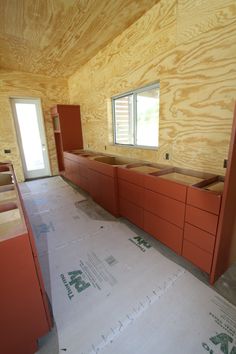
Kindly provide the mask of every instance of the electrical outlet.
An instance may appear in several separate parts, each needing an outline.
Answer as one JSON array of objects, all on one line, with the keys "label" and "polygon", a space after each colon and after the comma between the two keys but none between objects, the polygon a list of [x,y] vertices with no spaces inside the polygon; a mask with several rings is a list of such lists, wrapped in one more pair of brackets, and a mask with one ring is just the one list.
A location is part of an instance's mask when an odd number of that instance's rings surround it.
[{"label": "electrical outlet", "polygon": [[170,154],[169,153],[165,153],[165,159],[168,160],[170,159]]}]

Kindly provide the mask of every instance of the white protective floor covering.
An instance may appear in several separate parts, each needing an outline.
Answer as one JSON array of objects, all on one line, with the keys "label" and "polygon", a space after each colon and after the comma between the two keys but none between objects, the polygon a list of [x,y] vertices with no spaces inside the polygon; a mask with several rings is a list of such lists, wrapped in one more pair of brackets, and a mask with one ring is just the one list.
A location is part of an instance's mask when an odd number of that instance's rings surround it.
[{"label": "white protective floor covering", "polygon": [[20,184],[21,191],[34,233],[45,285],[52,307],[57,330],[59,352],[71,354],[157,354],[197,354],[203,353],[220,354],[236,354],[236,308],[207,286],[202,283],[183,268],[163,256],[146,241],[138,236],[125,225],[118,221],[93,220],[78,207],[78,203],[85,199],[81,194],[68,185],[59,176]]}]

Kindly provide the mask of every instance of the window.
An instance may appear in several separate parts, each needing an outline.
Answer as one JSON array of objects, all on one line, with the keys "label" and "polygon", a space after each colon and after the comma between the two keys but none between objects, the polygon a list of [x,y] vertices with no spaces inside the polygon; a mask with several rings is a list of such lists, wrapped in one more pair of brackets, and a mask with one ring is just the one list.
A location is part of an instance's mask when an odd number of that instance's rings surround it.
[{"label": "window", "polygon": [[112,98],[114,140],[115,144],[138,146],[145,147],[158,147],[159,127],[159,84],[155,84],[132,91]]}]

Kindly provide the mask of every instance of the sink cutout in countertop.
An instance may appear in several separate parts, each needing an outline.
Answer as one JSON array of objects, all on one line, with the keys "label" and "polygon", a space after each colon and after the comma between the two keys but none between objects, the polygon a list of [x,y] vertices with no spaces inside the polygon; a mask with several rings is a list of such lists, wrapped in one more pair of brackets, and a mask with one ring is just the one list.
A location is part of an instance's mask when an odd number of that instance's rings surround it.
[{"label": "sink cutout in countertop", "polygon": [[224,187],[224,182],[220,181],[219,181],[212,183],[204,187],[204,189],[211,191],[222,193],[223,193]]},{"label": "sink cutout in countertop", "polygon": [[147,174],[158,172],[162,169],[155,167],[146,165],[146,167],[144,164],[143,166],[129,167],[129,169],[135,171]]},{"label": "sink cutout in countertop", "polygon": [[181,183],[187,185],[193,185],[198,183],[202,181],[204,179],[198,177],[189,175],[176,172],[172,172],[172,173],[165,174],[158,177],[170,180],[174,182]]},{"label": "sink cutout in countertop", "polygon": [[131,162],[129,161],[131,160],[120,158],[122,157],[108,156],[100,156],[102,157],[98,157],[94,158],[94,160],[100,162],[111,165],[125,165]]}]

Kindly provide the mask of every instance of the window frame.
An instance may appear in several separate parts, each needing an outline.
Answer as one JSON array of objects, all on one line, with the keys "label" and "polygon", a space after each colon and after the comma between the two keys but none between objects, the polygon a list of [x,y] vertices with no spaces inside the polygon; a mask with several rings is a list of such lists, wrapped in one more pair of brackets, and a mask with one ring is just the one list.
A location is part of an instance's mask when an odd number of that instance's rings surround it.
[{"label": "window frame", "polygon": [[[157,149],[159,146],[159,138],[158,141],[158,145],[154,146],[138,145],[137,142],[137,94],[157,88],[159,89],[159,98],[160,96],[160,85],[159,81],[154,83],[150,84],[140,88],[132,90],[126,92],[112,97],[111,101],[112,107],[112,118],[113,140],[113,144],[116,145],[126,147],[140,148],[151,149]],[[116,140],[116,128],[115,107],[115,100],[124,97],[130,96],[133,95],[133,134],[133,138],[134,144],[127,144],[117,143]],[[158,125],[158,131],[157,133],[159,137],[159,123]],[[160,98],[159,101],[160,103]]]}]

